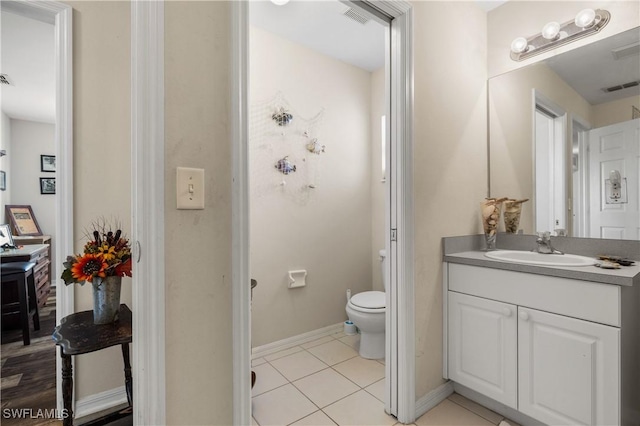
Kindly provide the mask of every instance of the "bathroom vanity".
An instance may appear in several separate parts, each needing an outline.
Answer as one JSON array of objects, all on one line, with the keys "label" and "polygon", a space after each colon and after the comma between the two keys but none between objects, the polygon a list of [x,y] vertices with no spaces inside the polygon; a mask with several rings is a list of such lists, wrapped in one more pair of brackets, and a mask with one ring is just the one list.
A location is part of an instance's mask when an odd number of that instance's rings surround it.
[{"label": "bathroom vanity", "polygon": [[617,270],[604,270],[594,266],[572,267],[553,267],[508,263],[487,258],[480,249],[448,253],[446,241],[443,274],[444,298],[444,377],[453,381],[456,391],[519,422],[528,423],[533,420],[547,424],[623,425],[640,425],[640,269],[638,265]]}]

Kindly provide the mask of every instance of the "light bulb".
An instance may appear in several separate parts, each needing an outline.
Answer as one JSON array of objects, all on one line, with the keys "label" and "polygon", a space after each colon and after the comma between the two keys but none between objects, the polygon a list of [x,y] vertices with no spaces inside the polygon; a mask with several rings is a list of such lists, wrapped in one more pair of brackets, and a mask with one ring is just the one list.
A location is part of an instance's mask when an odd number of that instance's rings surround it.
[{"label": "light bulb", "polygon": [[559,23],[554,21],[555,22],[550,22],[546,24],[543,28],[541,33],[543,37],[544,38],[548,40],[553,40],[557,38],[559,34],[560,30],[560,25]]},{"label": "light bulb", "polygon": [[595,22],[596,14],[593,9],[584,9],[579,12],[576,16],[574,21],[576,26],[583,28],[590,27]]},{"label": "light bulb", "polygon": [[288,0],[272,0],[270,1],[276,5],[281,6],[286,4],[290,1]]},{"label": "light bulb", "polygon": [[521,53],[526,51],[528,46],[528,43],[526,38],[522,37],[517,37],[519,38],[514,39],[511,44],[511,51],[515,53]]}]

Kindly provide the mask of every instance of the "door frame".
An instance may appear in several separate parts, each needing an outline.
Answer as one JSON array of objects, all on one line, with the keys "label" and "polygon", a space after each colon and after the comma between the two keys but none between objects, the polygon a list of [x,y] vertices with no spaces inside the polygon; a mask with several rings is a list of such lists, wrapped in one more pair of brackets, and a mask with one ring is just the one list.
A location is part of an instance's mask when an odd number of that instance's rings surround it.
[{"label": "door frame", "polygon": [[[56,237],[54,241],[56,256],[52,261],[61,266],[67,254],[74,252],[73,191],[73,115],[72,8],[68,5],[54,1],[37,1],[19,0],[10,2],[2,2],[2,10],[54,25],[54,60],[56,95],[55,153],[57,162],[56,171],[55,227]],[[62,318],[74,312],[74,286],[66,286],[60,277],[49,277],[56,286],[56,323],[59,324]],[[63,405],[62,396],[62,377],[61,372],[62,362],[59,352],[56,350],[56,397],[58,413],[62,414]]]},{"label": "door frame", "polygon": [[164,199],[165,195],[164,140],[164,1],[131,1],[131,129],[132,219],[132,232],[134,267],[132,290],[132,317],[135,334],[132,344],[132,365],[135,379],[133,383],[133,420],[136,425],[152,424],[157,425],[166,424],[165,306],[165,264]]},{"label": "door frame", "polygon": [[[387,296],[387,357],[386,368],[388,399],[384,408],[404,424],[415,421],[415,304],[414,300],[412,166],[413,142],[413,16],[411,4],[403,0],[379,1],[363,1],[368,7],[375,9],[392,18],[390,32],[391,104],[390,127],[391,141],[388,159],[393,185],[387,196],[391,209],[385,232],[389,259],[391,279]],[[233,423],[238,425],[251,423],[251,391],[250,387],[251,353],[250,337],[251,327],[250,298],[249,216],[248,113],[249,29],[249,7],[246,1],[232,2],[232,77],[231,86],[232,108],[232,180],[232,275],[233,335]],[[395,239],[390,235],[395,230]]]}]

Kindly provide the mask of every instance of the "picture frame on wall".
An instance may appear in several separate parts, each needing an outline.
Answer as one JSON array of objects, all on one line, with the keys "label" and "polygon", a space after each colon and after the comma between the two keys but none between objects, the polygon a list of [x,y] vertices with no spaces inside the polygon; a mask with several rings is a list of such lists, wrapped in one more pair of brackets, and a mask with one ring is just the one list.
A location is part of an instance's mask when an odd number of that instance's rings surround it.
[{"label": "picture frame on wall", "polygon": [[5,191],[6,189],[6,172],[4,171],[0,171],[0,189],[1,191]]},{"label": "picture frame on wall", "polygon": [[56,159],[55,155],[40,155],[41,168],[41,172],[55,172],[56,170]]},{"label": "picture frame on wall", "polygon": [[41,176],[40,181],[40,193],[45,195],[50,194],[55,194],[56,192],[56,179],[54,178],[42,178]]},{"label": "picture frame on wall", "polygon": [[39,236],[43,234],[40,228],[30,205],[6,205],[5,210],[13,231],[13,235],[22,236]]}]

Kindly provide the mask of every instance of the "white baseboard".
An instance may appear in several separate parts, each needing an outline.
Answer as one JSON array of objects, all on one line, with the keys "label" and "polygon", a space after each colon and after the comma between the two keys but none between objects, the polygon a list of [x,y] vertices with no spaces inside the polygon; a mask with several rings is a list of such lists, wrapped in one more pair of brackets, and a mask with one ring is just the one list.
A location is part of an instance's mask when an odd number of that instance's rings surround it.
[{"label": "white baseboard", "polygon": [[449,381],[441,385],[435,389],[431,391],[416,401],[416,419],[417,419],[430,410],[436,406],[444,400],[450,395],[454,392],[453,382]]},{"label": "white baseboard", "polygon": [[344,327],[344,323],[340,323],[325,327],[305,333],[260,346],[252,349],[252,359],[256,359],[277,352],[327,336],[343,331]]},{"label": "white baseboard", "polygon": [[128,402],[125,387],[123,386],[95,394],[94,394],[76,401],[75,406],[74,417],[76,420],[86,416],[118,406]]}]

